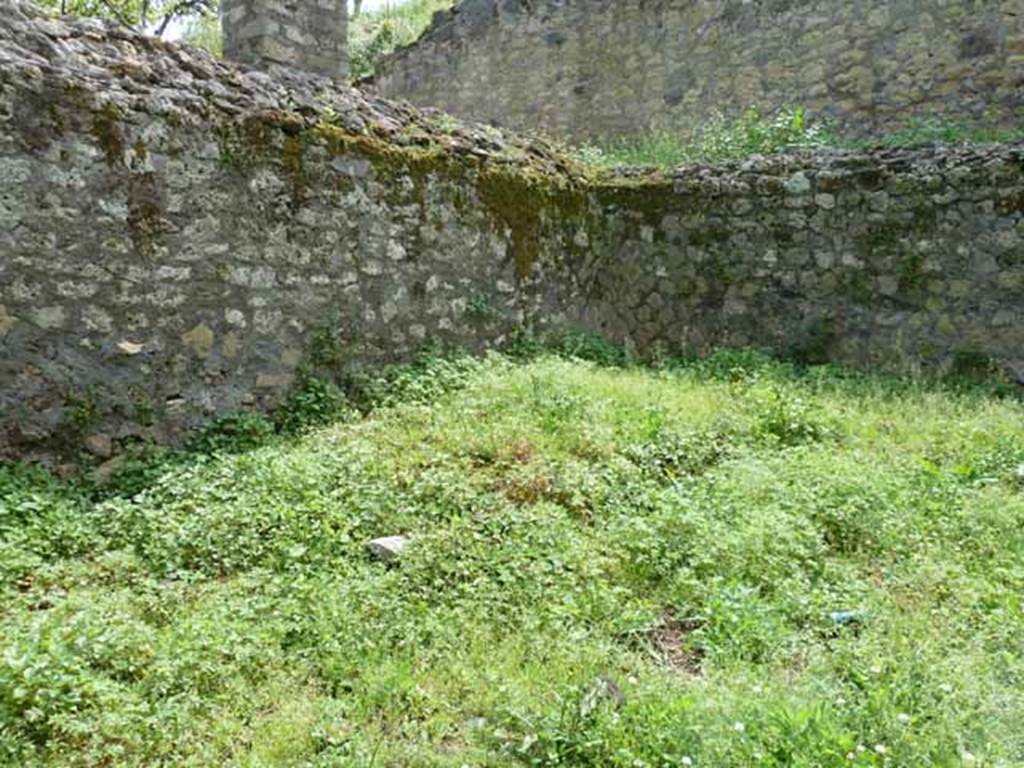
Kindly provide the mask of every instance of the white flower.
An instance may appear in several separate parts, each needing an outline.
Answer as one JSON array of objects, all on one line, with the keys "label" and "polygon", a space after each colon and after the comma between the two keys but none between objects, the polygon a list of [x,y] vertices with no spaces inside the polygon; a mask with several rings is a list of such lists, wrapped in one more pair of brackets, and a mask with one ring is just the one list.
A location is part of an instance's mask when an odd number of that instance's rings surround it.
[{"label": "white flower", "polygon": [[737,721],[733,727],[736,732],[741,733],[745,732],[745,725],[741,722]]},{"label": "white flower", "polygon": [[681,760],[681,764],[684,766],[691,766],[694,764],[693,763],[692,759],[688,756],[684,756]]},{"label": "white flower", "polygon": [[976,760],[976,758],[971,752],[964,750],[961,754],[962,759],[965,764],[973,764]]},{"label": "white flower", "polygon": [[900,723],[905,724],[910,723],[911,719],[910,715],[906,713],[900,713],[897,715],[897,719]]},{"label": "white flower", "polygon": [[850,752],[846,754],[846,759],[852,761],[856,759],[856,757],[855,753],[851,752]]},{"label": "white flower", "polygon": [[884,755],[887,750],[884,744],[877,744],[874,748],[875,752],[880,755]]}]

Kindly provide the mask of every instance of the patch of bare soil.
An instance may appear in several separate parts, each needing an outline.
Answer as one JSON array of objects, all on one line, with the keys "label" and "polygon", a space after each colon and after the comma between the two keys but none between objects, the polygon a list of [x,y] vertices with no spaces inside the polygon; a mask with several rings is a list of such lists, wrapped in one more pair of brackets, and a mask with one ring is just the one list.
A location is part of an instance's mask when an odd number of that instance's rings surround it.
[{"label": "patch of bare soil", "polygon": [[704,651],[692,638],[693,632],[701,627],[702,621],[698,619],[679,619],[670,611],[666,611],[658,625],[653,629],[652,640],[664,663],[678,673],[690,676],[697,676],[701,674]]}]

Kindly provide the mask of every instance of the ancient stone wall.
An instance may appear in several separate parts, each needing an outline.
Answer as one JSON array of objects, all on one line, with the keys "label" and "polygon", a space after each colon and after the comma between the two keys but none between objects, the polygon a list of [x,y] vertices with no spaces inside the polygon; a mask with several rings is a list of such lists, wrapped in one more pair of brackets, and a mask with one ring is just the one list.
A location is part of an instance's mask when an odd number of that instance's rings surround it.
[{"label": "ancient stone wall", "polygon": [[578,140],[626,136],[650,130],[687,130],[703,123],[714,110],[731,116],[753,106],[765,110],[802,105],[813,113],[834,118],[842,128],[859,134],[895,129],[913,117],[946,116],[953,119],[1008,125],[1024,122],[1024,14],[1018,0],[608,0],[462,0],[451,13],[443,14],[419,42],[393,55],[374,84],[381,94],[448,111],[458,116],[520,129],[537,129]]},{"label": "ancient stone wall", "polygon": [[[87,20],[44,21],[31,6],[15,4],[0,17],[0,384],[0,455],[45,455],[57,448],[75,449],[87,436],[173,440],[219,413],[270,405],[290,391],[298,367],[332,361],[338,368],[402,358],[432,338],[473,346],[496,339],[529,314],[557,322],[561,305],[556,281],[534,291],[518,280],[508,236],[484,203],[473,179],[485,158],[502,153],[526,158],[526,150],[488,133],[435,136],[412,113],[306,73],[278,69],[273,76],[217,62],[208,56]],[[506,172],[495,166],[481,185],[499,206]],[[532,165],[552,167],[538,172],[554,178],[553,161],[541,153]]]},{"label": "ancient stone wall", "polygon": [[633,187],[619,180],[593,192],[604,222],[592,246],[598,260],[580,282],[586,287],[590,315],[611,338],[631,339],[639,349],[708,351],[717,345],[766,347],[808,361],[841,361],[882,370],[940,369],[967,363],[997,362],[1024,384],[1024,180],[1024,143],[984,148],[897,150],[856,153],[802,154],[680,170],[670,179]]},{"label": "ancient stone wall", "polygon": [[221,7],[225,56],[230,60],[262,67],[280,65],[334,77],[347,76],[347,0],[223,0]]},{"label": "ancient stone wall", "polygon": [[409,356],[425,342],[437,340],[481,349],[523,326],[593,330],[645,353],[701,352],[721,344],[762,346],[803,356],[899,370],[950,366],[954,360],[991,361],[1024,378],[1024,146],[796,155],[657,175],[595,176],[548,148],[481,127],[456,125],[301,73],[260,74],[90,21],[46,22],[19,4],[0,20],[0,365],[0,456],[43,457],[88,446],[102,455],[120,440],[174,440],[220,413],[271,405],[287,395],[302,370],[337,373]]}]

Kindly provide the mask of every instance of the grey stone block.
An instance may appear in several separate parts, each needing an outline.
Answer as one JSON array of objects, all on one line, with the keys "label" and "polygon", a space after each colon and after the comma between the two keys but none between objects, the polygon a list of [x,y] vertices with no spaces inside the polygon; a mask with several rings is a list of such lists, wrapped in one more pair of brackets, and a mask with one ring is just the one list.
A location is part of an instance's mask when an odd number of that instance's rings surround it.
[{"label": "grey stone block", "polygon": [[385,562],[389,562],[397,559],[409,543],[409,539],[403,536],[389,536],[371,540],[366,545],[369,552],[375,558]]}]

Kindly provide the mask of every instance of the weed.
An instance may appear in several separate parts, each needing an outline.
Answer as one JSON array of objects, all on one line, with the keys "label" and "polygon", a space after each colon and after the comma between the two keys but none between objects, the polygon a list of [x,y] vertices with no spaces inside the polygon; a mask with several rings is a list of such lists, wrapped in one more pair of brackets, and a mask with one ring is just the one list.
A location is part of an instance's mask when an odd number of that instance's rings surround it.
[{"label": "weed", "polygon": [[659,433],[655,439],[629,447],[625,455],[644,472],[655,479],[673,480],[679,477],[691,477],[700,475],[723,460],[729,453],[729,435],[715,429],[679,434]]},{"label": "weed", "polygon": [[[657,369],[636,365],[614,347],[576,338],[551,355],[532,337],[525,356],[476,358],[433,349],[414,362],[346,383],[348,397],[319,379],[304,381],[273,421],[250,413],[223,419],[180,454],[139,446],[103,488],[22,465],[0,465],[0,764],[24,766],[332,765],[747,766],[1011,765],[1020,762],[1024,667],[1020,663],[1024,437],[1021,400],[981,384],[931,382],[780,363],[754,351],[721,351],[704,360],[662,360]],[[398,561],[386,567],[366,556],[366,540],[397,532],[414,541]],[[836,631],[834,613],[864,615],[854,631]]]},{"label": "weed", "polygon": [[720,114],[713,114],[696,129],[685,135],[663,132],[618,141],[600,148],[589,145],[576,153],[581,161],[597,166],[653,166],[671,168],[690,162],[701,161],[709,162],[742,158],[757,154],[773,154],[788,149],[824,147],[834,141],[826,126],[809,120],[803,108],[780,109],[767,117],[754,108],[734,120]]},{"label": "weed", "polygon": [[64,398],[67,404],[66,421],[69,427],[74,431],[80,433],[84,432],[98,423],[102,416],[100,399],[97,390],[93,385],[80,390],[68,393]]},{"label": "weed", "polygon": [[1012,141],[1024,138],[1024,129],[1007,129],[953,122],[939,118],[919,119],[896,131],[864,137],[853,137],[840,134],[824,121],[812,119],[802,108],[785,108],[766,115],[753,108],[734,119],[715,113],[688,133],[657,132],[619,140],[603,146],[586,145],[575,150],[576,157],[583,163],[598,167],[649,166],[667,169],[694,162],[711,162],[741,159],[754,155],[775,154],[792,150],[833,148],[862,150],[880,147],[905,147],[926,144],[957,144]]},{"label": "weed", "polygon": [[286,434],[299,434],[309,429],[344,420],[355,414],[342,390],[332,382],[316,377],[305,377],[287,399],[278,406],[274,414],[274,422],[278,430]]},{"label": "weed", "polygon": [[806,400],[791,390],[777,386],[757,387],[748,396],[749,407],[754,411],[752,431],[755,438],[783,446],[790,446],[808,442],[817,442],[833,436],[835,432],[822,413]]},{"label": "weed", "polygon": [[274,434],[274,426],[267,418],[257,413],[244,411],[221,417],[212,423],[192,439],[189,448],[195,452],[208,453],[226,452],[230,453],[250,450],[266,442]]}]

